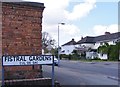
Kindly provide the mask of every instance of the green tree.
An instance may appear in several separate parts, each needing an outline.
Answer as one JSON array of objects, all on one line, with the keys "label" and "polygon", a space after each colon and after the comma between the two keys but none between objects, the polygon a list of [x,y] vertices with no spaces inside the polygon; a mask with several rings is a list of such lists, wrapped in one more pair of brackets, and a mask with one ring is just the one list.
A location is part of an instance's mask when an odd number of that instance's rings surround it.
[{"label": "green tree", "polygon": [[72,59],[78,59],[80,56],[77,51],[78,50],[73,50],[72,55],[69,55],[69,58]]},{"label": "green tree", "polygon": [[108,43],[104,43],[104,45],[98,47],[98,52],[103,54],[107,54],[107,58],[109,59],[109,57],[111,49],[110,45]]},{"label": "green tree", "polygon": [[117,60],[118,58],[118,53],[119,55],[118,50],[118,49],[117,45],[110,45],[111,50],[109,56],[109,60]]},{"label": "green tree", "polygon": [[110,45],[106,43],[105,45],[101,46],[99,46],[98,51],[100,53],[107,54],[108,56],[108,60],[118,60],[119,56],[120,46],[120,42],[117,42],[116,45]]}]

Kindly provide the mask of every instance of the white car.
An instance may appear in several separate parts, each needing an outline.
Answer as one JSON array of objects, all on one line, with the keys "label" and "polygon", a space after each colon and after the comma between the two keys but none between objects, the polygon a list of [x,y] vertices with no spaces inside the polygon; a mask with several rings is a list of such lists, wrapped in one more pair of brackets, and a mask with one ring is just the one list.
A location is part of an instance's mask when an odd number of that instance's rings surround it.
[{"label": "white car", "polygon": [[54,63],[57,67],[58,65],[58,60],[54,55]]},{"label": "white car", "polygon": [[[56,56],[54,56],[54,62],[55,66],[58,66],[58,58],[57,60]],[[44,55],[53,55],[51,53],[47,53]]]}]

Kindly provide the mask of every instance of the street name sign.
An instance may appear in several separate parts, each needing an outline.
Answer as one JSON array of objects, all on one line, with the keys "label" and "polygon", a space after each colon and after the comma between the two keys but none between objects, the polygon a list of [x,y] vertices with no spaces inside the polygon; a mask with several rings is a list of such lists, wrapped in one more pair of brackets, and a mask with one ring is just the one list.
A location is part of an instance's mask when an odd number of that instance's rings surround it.
[{"label": "street name sign", "polygon": [[2,86],[4,87],[5,83],[4,85],[4,66],[18,66],[33,65],[41,65],[52,64],[52,87],[54,87],[54,56],[52,55],[3,55],[2,58]]},{"label": "street name sign", "polygon": [[44,64],[53,64],[53,56],[51,55],[16,55],[12,56],[10,55],[6,55],[2,57],[3,66],[11,66],[18,65],[16,66],[23,65],[31,65]]}]

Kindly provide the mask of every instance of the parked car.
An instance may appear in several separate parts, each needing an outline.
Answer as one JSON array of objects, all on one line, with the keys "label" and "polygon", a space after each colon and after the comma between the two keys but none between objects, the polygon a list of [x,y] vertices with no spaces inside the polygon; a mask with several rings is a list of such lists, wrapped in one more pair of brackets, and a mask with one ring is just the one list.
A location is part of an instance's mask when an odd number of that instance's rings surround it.
[{"label": "parked car", "polygon": [[58,65],[58,60],[54,55],[54,63],[57,67]]},{"label": "parked car", "polygon": [[[54,56],[54,62],[55,66],[58,66],[58,58],[57,60],[56,56]],[[47,53],[44,55],[53,55],[51,53]],[[49,64],[48,63],[48,65],[49,65]],[[50,63],[50,65],[51,65],[51,64]]]}]

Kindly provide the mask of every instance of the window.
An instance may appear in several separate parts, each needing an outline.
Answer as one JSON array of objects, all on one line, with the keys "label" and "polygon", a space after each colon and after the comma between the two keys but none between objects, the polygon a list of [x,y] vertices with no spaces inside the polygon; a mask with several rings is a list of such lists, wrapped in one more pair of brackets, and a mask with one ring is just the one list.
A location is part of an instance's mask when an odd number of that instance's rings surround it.
[{"label": "window", "polygon": [[100,42],[100,45],[103,45],[103,42]]},{"label": "window", "polygon": [[99,53],[101,54],[99,55],[103,57],[103,53]]},{"label": "window", "polygon": [[61,52],[64,53],[66,51],[64,50]]}]

